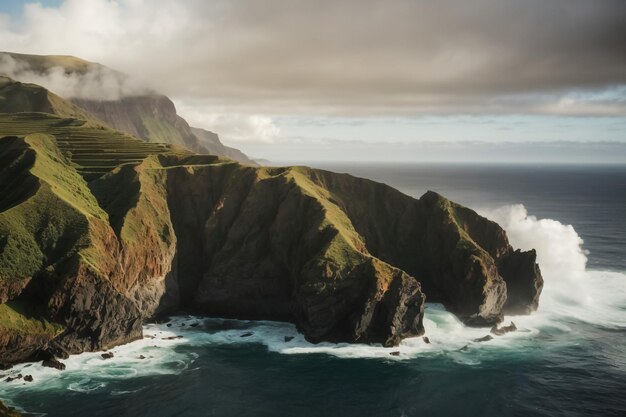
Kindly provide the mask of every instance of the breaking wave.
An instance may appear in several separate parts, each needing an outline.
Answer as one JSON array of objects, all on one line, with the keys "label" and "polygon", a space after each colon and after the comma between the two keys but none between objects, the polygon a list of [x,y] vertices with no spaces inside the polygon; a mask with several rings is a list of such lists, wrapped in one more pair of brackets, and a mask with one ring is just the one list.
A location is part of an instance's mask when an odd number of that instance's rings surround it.
[{"label": "breaking wave", "polygon": [[529,322],[538,319],[548,318],[554,320],[564,319],[570,321],[574,319],[600,326],[620,328],[626,326],[626,274],[612,271],[586,270],[587,254],[583,247],[583,241],[571,225],[565,225],[555,220],[547,219],[538,219],[534,216],[530,216],[523,205],[514,205],[480,213],[499,223],[506,231],[512,246],[525,250],[535,248],[537,252],[537,261],[540,266],[545,281],[537,313],[528,317]]}]

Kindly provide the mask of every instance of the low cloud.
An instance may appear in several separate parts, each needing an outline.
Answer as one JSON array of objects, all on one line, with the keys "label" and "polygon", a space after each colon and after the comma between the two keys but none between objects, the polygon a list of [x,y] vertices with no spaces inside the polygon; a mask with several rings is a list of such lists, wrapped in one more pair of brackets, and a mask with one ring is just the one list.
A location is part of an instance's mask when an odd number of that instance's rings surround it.
[{"label": "low cloud", "polygon": [[280,133],[280,129],[274,121],[272,117],[254,114],[220,113],[208,113],[202,105],[192,105],[179,102],[176,103],[178,113],[188,121],[193,126],[203,128],[218,133],[222,141],[226,143],[243,143],[274,144]]},{"label": "low cloud", "polygon": [[307,113],[345,115],[494,114],[626,115],[623,88],[626,83],[626,1],[620,0],[486,0],[393,1],[347,0],[343,1],[217,0],[209,2],[202,0],[66,0],[57,8],[48,8],[35,3],[27,5],[20,19],[0,18],[0,49],[43,54],[72,54],[119,69],[174,98],[200,98],[212,107],[240,114]]},{"label": "low cloud", "polygon": [[150,90],[132,79],[128,76],[99,65],[84,62],[77,71],[68,72],[64,67],[54,65],[49,67],[33,68],[28,61],[9,54],[0,53],[0,75],[5,75],[21,82],[38,84],[67,99],[117,100],[123,97],[144,94]]}]

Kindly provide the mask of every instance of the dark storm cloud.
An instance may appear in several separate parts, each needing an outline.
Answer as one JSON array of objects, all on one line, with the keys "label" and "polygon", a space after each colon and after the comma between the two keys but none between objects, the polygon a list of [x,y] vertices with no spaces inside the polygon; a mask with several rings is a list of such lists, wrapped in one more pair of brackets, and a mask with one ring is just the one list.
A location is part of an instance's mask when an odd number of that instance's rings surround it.
[{"label": "dark storm cloud", "polygon": [[[564,0],[310,1],[167,1],[123,0],[116,3],[100,0],[90,1],[98,12],[98,25],[84,18],[85,1],[69,0],[58,11],[36,8],[23,28],[5,25],[2,49],[19,48],[41,53],[76,53],[122,69],[147,80],[171,94],[207,104],[269,112],[376,113],[515,113],[626,115],[623,87],[626,83],[626,0]],[[56,42],[40,31],[57,31]]]}]

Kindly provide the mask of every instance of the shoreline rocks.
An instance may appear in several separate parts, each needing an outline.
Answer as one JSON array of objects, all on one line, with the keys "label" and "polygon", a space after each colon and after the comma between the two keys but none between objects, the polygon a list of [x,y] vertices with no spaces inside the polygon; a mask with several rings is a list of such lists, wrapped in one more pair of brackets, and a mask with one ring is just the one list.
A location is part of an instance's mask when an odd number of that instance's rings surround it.
[{"label": "shoreline rocks", "polygon": [[491,328],[490,333],[499,336],[512,332],[517,331],[517,327],[516,327],[515,323],[511,322],[510,325],[506,326],[499,327],[495,325]]},{"label": "shoreline rocks", "polygon": [[54,358],[49,358],[51,359],[43,360],[42,362],[42,366],[47,367],[53,368],[61,371],[66,369],[66,365],[58,360]]}]

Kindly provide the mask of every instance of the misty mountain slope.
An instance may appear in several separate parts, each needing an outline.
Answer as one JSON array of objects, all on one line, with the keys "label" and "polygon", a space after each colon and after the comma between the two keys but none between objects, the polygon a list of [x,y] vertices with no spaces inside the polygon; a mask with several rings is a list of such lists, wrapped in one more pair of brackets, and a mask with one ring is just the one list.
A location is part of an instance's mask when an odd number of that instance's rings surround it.
[{"label": "misty mountain slope", "polygon": [[29,70],[38,73],[44,73],[57,68],[63,69],[66,73],[68,72],[84,74],[102,66],[98,64],[90,62],[74,56],[66,55],[42,55],[24,54],[9,52],[0,52],[1,59],[5,60],[4,65],[10,65],[13,72],[20,72],[24,70]]},{"label": "misty mountain slope", "polygon": [[81,119],[95,125],[104,125],[105,123],[90,113],[40,86],[35,84],[23,83],[4,76],[0,75],[0,113],[11,113],[34,112],[48,113],[60,116]]},{"label": "misty mountain slope", "polygon": [[[43,85],[51,89],[113,128],[150,142],[168,143],[178,145],[199,153],[208,152],[244,163],[253,165],[257,165],[240,151],[224,146],[219,140],[207,139],[204,134],[200,139],[185,120],[177,114],[174,104],[169,98],[135,82],[126,75],[102,65],[70,56],[42,56],[0,52],[0,75],[4,74],[21,81],[28,81]],[[33,109],[28,111],[46,111]],[[68,114],[54,113],[64,116]]]},{"label": "misty mountain slope", "polygon": [[247,166],[212,155],[200,155],[168,145],[145,142],[103,126],[44,113],[0,114],[0,307],[0,362],[16,362],[49,355],[103,349],[141,337],[141,323],[159,314],[183,310],[223,317],[293,321],[309,340],[398,344],[402,338],[423,334],[423,310],[426,297],[443,303],[468,325],[498,324],[505,312],[529,312],[535,310],[543,282],[533,252],[514,251],[500,226],[432,192],[417,200],[381,183],[304,167],[267,168]]}]

